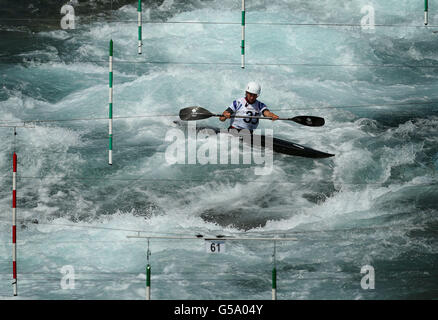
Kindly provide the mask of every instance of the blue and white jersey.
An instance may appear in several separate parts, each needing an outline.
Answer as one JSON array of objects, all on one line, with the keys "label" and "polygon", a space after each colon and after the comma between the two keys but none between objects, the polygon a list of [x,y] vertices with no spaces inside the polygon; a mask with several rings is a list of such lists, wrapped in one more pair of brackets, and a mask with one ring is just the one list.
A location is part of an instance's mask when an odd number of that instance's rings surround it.
[{"label": "blue and white jersey", "polygon": [[[254,104],[249,104],[244,97],[234,101],[229,108],[233,111],[232,115],[245,116],[263,116],[263,112],[268,109],[265,104],[257,100],[256,100]],[[249,119],[239,118],[231,118],[230,126],[239,129],[245,129],[254,130],[258,127],[259,119],[255,119],[247,118]]]}]

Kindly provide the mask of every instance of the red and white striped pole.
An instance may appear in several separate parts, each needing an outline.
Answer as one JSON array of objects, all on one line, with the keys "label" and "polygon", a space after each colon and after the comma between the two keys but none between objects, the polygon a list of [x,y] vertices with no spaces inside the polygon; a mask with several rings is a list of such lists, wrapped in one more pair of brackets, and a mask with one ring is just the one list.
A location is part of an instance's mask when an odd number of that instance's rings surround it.
[{"label": "red and white striped pole", "polygon": [[13,288],[14,296],[17,296],[17,276],[16,253],[16,183],[17,161],[17,156],[15,152],[14,151],[13,158],[13,189],[12,193],[13,197],[12,206],[12,241],[12,245],[13,253],[12,251],[13,265]]}]

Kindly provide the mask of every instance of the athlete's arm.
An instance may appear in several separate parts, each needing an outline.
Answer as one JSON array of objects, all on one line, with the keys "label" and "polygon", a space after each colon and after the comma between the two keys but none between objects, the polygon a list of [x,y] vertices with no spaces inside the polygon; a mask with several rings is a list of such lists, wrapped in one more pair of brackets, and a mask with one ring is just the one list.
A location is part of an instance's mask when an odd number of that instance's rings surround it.
[{"label": "athlete's arm", "polygon": [[263,111],[263,116],[267,117],[271,117],[273,121],[278,119],[280,117],[278,116],[267,109]]}]

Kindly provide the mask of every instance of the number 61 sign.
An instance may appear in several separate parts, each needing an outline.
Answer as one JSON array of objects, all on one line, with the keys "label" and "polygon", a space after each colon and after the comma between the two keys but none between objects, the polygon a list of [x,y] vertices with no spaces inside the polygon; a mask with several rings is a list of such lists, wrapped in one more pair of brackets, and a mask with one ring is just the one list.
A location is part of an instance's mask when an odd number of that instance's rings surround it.
[{"label": "number 61 sign", "polygon": [[223,241],[207,241],[205,242],[206,246],[206,251],[209,253],[225,253],[225,242]]}]

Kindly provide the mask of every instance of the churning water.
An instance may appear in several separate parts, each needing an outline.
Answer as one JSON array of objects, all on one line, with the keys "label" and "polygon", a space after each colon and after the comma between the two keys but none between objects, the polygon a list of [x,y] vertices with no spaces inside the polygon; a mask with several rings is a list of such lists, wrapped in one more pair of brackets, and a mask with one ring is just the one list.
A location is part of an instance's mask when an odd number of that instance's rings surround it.
[{"label": "churning water", "polygon": [[[296,237],[297,241],[276,243],[278,299],[409,299],[438,297],[438,203],[438,109],[437,104],[438,36],[432,27],[423,27],[422,1],[373,1],[376,29],[363,29],[360,24],[371,1],[348,1],[248,0],[246,6],[246,69],[240,69],[241,5],[239,0],[167,1],[143,5],[143,55],[137,55],[137,2],[95,16],[77,17],[75,30],[35,30],[30,25],[19,27],[0,20],[1,119],[0,260],[0,296],[4,299],[12,297],[11,227],[12,151],[18,155],[17,203],[18,231],[18,299],[144,299],[147,240],[127,238],[139,231],[151,236],[189,236]],[[168,164],[164,156],[171,142],[165,138],[181,108],[197,104],[219,114],[235,99],[242,97],[245,84],[252,79],[262,83],[261,100],[281,116],[312,115],[326,118],[325,127],[311,128],[288,122],[260,121],[260,128],[273,129],[274,136],[337,155],[327,159],[310,159],[275,154],[272,173],[266,176],[255,175],[253,165]],[[274,243],[258,241],[227,242],[224,254],[207,254],[203,240],[150,240],[153,299],[270,299]],[[108,50],[110,38],[114,40],[114,165],[108,166],[108,73]],[[367,264],[375,269],[375,290],[361,288],[361,268]],[[62,289],[65,265],[74,269],[74,289]],[[14,138],[12,125],[21,125],[24,120],[92,119],[98,120],[38,122],[19,127]],[[215,117],[200,123],[226,128]],[[438,11],[431,9],[430,25],[438,24]]]}]

